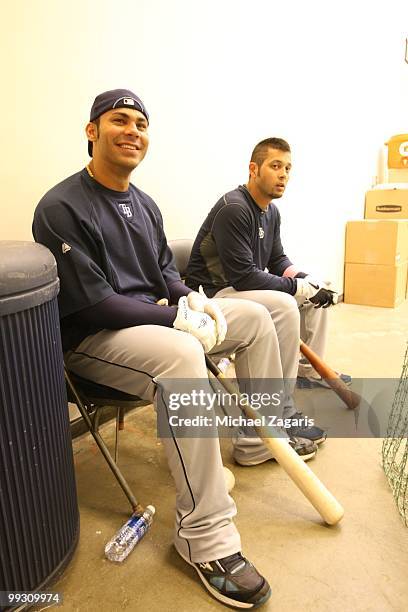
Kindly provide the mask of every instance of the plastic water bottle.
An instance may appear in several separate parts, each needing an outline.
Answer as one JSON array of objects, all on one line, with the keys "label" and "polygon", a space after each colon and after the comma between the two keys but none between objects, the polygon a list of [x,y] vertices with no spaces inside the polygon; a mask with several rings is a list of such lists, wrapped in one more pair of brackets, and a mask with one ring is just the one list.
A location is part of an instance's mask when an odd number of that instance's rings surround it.
[{"label": "plastic water bottle", "polygon": [[229,359],[225,357],[218,362],[218,367],[224,375],[231,363]]},{"label": "plastic water bottle", "polygon": [[110,561],[121,562],[127,557],[136,545],[143,537],[151,525],[155,511],[154,506],[148,505],[142,514],[134,514],[119,530],[105,546],[105,555]]}]

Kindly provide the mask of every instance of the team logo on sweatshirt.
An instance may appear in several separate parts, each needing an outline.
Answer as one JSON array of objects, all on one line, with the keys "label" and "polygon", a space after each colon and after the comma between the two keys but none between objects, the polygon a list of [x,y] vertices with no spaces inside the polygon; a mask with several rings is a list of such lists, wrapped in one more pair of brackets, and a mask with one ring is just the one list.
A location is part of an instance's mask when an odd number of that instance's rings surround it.
[{"label": "team logo on sweatshirt", "polygon": [[120,214],[124,217],[130,220],[133,216],[133,208],[132,204],[130,200],[126,200],[126,201],[117,202],[118,207]]},{"label": "team logo on sweatshirt", "polygon": [[264,238],[265,233],[263,228],[261,227],[259,227],[259,238],[262,239]]}]

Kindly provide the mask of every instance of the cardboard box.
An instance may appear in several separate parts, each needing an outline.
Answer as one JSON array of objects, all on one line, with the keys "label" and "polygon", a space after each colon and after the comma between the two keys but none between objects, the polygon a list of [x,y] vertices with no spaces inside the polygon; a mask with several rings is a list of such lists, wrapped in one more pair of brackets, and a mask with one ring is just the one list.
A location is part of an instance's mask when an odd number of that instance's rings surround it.
[{"label": "cardboard box", "polygon": [[346,228],[346,238],[345,263],[359,263],[372,264],[395,265],[404,262],[408,259],[408,220],[374,220],[348,221]]},{"label": "cardboard box", "polygon": [[383,307],[396,307],[405,300],[406,291],[408,262],[405,262],[395,266],[378,265],[355,263],[345,263],[345,272],[344,301],[347,303]]},{"label": "cardboard box", "polygon": [[374,189],[366,192],[365,203],[365,212],[364,217],[367,219],[408,219],[408,189]]},{"label": "cardboard box", "polygon": [[[391,169],[391,168],[387,170],[387,180],[384,182],[393,183],[408,183],[408,169]],[[408,188],[408,184],[405,188],[405,186],[401,186],[400,189]]]}]

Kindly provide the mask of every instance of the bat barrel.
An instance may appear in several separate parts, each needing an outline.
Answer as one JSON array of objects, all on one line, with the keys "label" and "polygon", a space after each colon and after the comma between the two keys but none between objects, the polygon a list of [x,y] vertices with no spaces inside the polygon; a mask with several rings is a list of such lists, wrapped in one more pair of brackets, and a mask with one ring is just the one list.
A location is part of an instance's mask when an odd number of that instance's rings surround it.
[{"label": "bat barrel", "polygon": [[314,507],[328,525],[335,525],[341,520],[344,514],[344,510],[342,506],[308,466],[288,443],[284,438],[263,438],[263,443],[273,452],[274,457]]},{"label": "bat barrel", "polygon": [[[325,522],[330,525],[335,525],[341,520],[344,514],[344,510],[341,505],[290,445],[285,438],[278,437],[271,427],[264,426],[260,427],[255,426],[256,431],[268,449],[298,487],[319,513]],[[207,367],[212,374],[217,377],[229,393],[237,393],[236,389],[232,382],[226,378],[210,358],[206,356]],[[240,405],[246,416],[251,419],[259,419],[259,414],[248,404],[241,400]]]},{"label": "bat barrel", "polygon": [[[282,437],[278,437],[275,432],[271,427],[263,426],[259,427],[255,426],[255,429],[265,445],[270,451],[275,459],[279,463],[302,492],[318,512],[326,523],[330,525],[335,525],[341,520],[344,514],[344,510],[342,506],[308,466],[288,443],[287,439]],[[260,417],[256,411],[247,405],[243,409],[248,418],[255,419]]]},{"label": "bat barrel", "polygon": [[300,350],[319,375],[322,377],[338,396],[342,399],[349,409],[356,409],[360,405],[361,397],[350,389],[341,379],[338,374],[323,361],[311,348],[301,341],[300,344]]}]

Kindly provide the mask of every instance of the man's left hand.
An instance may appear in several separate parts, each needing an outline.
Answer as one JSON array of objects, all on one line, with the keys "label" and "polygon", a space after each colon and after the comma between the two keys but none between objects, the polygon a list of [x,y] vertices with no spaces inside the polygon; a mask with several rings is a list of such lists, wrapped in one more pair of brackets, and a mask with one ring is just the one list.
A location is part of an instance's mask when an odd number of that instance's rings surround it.
[{"label": "man's left hand", "polygon": [[328,288],[332,283],[329,281],[321,281],[314,279],[310,276],[306,276],[305,280],[314,286],[320,287],[319,288],[318,292],[312,297],[308,300],[313,303],[315,308],[321,308],[319,307],[327,308],[332,305],[337,304],[338,300],[338,293]]},{"label": "man's left hand", "polygon": [[217,333],[217,345],[221,344],[224,340],[227,332],[227,323],[223,314],[220,308],[216,302],[206,296],[201,285],[198,292],[193,291],[187,295],[187,299],[189,308],[198,312],[203,312],[209,315],[215,321]]}]

